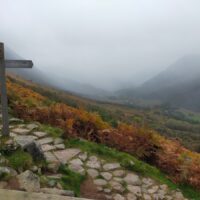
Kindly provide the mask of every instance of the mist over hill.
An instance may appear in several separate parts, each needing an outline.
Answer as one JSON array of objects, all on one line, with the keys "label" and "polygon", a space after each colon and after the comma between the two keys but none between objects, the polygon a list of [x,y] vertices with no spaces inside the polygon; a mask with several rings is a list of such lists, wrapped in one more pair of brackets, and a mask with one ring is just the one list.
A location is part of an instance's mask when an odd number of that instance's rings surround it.
[{"label": "mist over hill", "polygon": [[119,91],[116,93],[120,96],[124,96],[128,98],[132,97],[133,98],[138,98],[152,100],[158,100],[162,103],[167,103],[173,106],[183,107],[195,110],[200,110],[200,55],[187,55],[180,59],[165,70],[146,82],[140,86],[136,88],[131,88]]},{"label": "mist over hill", "polygon": [[[36,83],[54,87],[55,88],[60,89],[74,93],[84,96],[92,98],[102,98],[109,95],[109,93],[105,90],[94,87],[88,84],[84,84],[77,81],[71,80],[65,77],[65,76],[61,71],[60,75],[59,73],[56,74],[54,73],[41,70],[41,67],[35,66],[31,69],[9,69],[10,72],[23,78],[27,80],[30,80]],[[15,53],[13,50],[6,48],[6,58],[9,59],[24,59]]]}]

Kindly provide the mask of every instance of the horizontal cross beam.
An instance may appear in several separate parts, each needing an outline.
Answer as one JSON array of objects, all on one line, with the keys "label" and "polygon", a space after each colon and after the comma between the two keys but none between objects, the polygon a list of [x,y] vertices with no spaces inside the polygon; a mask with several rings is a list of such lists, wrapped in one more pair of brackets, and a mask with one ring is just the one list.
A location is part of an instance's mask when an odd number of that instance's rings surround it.
[{"label": "horizontal cross beam", "polygon": [[1,61],[0,64],[4,62],[5,69],[6,68],[32,68],[33,66],[33,62],[28,60],[4,60],[6,61]]}]

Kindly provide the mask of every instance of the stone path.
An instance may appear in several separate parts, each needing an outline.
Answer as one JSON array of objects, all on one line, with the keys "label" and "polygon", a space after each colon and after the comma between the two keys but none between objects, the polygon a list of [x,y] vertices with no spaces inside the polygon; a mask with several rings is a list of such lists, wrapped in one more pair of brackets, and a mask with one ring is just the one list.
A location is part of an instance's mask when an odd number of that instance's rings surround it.
[{"label": "stone path", "polygon": [[[43,154],[48,164],[48,169],[53,173],[49,176],[59,180],[62,176],[62,175],[56,173],[61,163],[68,166],[71,170],[84,175],[90,176],[96,186],[99,193],[104,194],[106,199],[117,200],[135,200],[139,199],[144,200],[183,200],[185,199],[180,191],[173,191],[169,189],[167,185],[160,184],[154,180],[150,178],[141,176],[137,174],[124,169],[119,163],[106,161],[100,158],[95,155],[90,155],[86,152],[82,152],[80,149],[72,148],[65,148],[64,144],[62,139],[58,138],[54,139],[47,134],[48,133],[36,131],[38,127],[37,124],[20,124],[16,125],[11,125],[11,135],[22,148],[26,147],[32,142],[36,142]],[[44,188],[40,190],[44,192]]]}]

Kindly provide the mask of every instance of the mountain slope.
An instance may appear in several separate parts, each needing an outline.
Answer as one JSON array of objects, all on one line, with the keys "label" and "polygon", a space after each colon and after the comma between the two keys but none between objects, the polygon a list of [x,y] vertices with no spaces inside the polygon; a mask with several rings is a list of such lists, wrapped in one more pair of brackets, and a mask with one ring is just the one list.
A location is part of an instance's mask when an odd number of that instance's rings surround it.
[{"label": "mountain slope", "polygon": [[[75,108],[63,103],[57,101],[53,101],[46,96],[26,87],[19,82],[8,77],[8,88],[9,104],[16,116],[25,119],[25,120],[36,121],[61,128],[64,132],[64,138],[81,138],[106,145],[128,153],[136,157],[156,166],[164,172],[168,174],[171,180],[175,182],[192,186],[200,189],[200,167],[198,163],[200,162],[200,155],[185,148],[177,141],[170,140],[159,135],[159,133],[147,127],[132,124],[130,125],[119,122],[116,128],[113,127],[105,121],[96,113],[87,111],[81,108]],[[130,167],[130,165],[125,160],[123,165]],[[185,176],[185,172],[187,172],[187,176]],[[123,157],[119,156],[121,160]],[[135,169],[136,165],[132,167]],[[57,95],[54,92],[53,95]]]},{"label": "mountain slope", "polygon": [[120,94],[129,97],[134,97],[146,99],[157,100],[161,101],[161,103],[168,103],[174,106],[184,107],[195,110],[200,110],[200,55],[190,55],[182,58],[162,72],[153,78],[146,82],[141,86],[136,89],[130,90],[132,89],[121,91]]}]

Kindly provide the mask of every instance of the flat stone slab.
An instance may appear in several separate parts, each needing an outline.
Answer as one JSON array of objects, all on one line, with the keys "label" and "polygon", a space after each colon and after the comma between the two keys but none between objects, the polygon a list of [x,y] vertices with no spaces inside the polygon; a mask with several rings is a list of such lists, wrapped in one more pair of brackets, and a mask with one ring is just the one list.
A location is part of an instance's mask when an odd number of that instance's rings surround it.
[{"label": "flat stone slab", "polygon": [[49,137],[45,137],[47,138],[43,138],[36,141],[40,144],[40,145],[53,143],[53,138]]},{"label": "flat stone slab", "polygon": [[65,164],[71,159],[77,155],[81,152],[80,149],[71,148],[69,149],[61,150],[59,151],[55,151],[54,154],[59,161],[63,164]]},{"label": "flat stone slab", "polygon": [[61,150],[65,149],[65,145],[63,144],[58,144],[54,146],[59,150]]},{"label": "flat stone slab", "polygon": [[70,197],[57,195],[53,194],[37,193],[33,193],[20,191],[12,190],[0,189],[0,199],[3,200],[88,200],[90,199],[80,198]]},{"label": "flat stone slab", "polygon": [[34,133],[33,131],[33,135],[38,136],[36,137],[40,138],[44,137],[48,135],[46,132],[35,131]]},{"label": "flat stone slab", "polygon": [[36,124],[29,124],[25,127],[31,131],[34,129],[38,128],[39,126]]},{"label": "flat stone slab", "polygon": [[36,138],[35,136],[30,136],[32,135],[26,136],[18,135],[20,136],[17,136],[14,138],[17,143],[18,144],[23,148],[27,145],[33,142]]},{"label": "flat stone slab", "polygon": [[47,162],[51,163],[54,162],[59,162],[55,155],[51,152],[46,152],[45,151],[44,156]]},{"label": "flat stone slab", "polygon": [[55,150],[57,148],[55,146],[47,144],[45,144],[41,146],[41,148],[43,152]]},{"label": "flat stone slab", "polygon": [[121,167],[119,163],[108,163],[104,165],[103,168],[105,171],[108,171],[117,169]]},{"label": "flat stone slab", "polygon": [[21,128],[14,128],[16,129],[12,129],[13,132],[21,135],[25,135],[29,133],[31,131],[29,129]]}]

